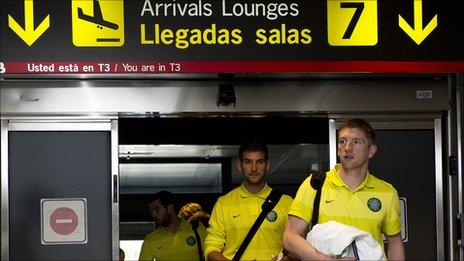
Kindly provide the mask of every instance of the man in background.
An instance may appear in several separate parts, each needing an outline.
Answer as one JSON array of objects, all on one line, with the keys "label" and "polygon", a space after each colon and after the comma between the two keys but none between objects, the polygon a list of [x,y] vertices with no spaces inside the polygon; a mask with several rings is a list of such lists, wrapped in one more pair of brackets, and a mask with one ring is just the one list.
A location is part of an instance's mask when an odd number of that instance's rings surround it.
[{"label": "man in background", "polygon": [[150,212],[155,224],[155,230],[147,235],[144,240],[140,253],[139,260],[155,260],[159,261],[168,260],[199,260],[203,259],[203,254],[198,244],[203,244],[206,234],[206,228],[200,223],[197,229],[198,238],[193,229],[191,224],[186,220],[179,217],[177,207],[172,193],[168,191],[160,191],[152,196],[148,205]]}]

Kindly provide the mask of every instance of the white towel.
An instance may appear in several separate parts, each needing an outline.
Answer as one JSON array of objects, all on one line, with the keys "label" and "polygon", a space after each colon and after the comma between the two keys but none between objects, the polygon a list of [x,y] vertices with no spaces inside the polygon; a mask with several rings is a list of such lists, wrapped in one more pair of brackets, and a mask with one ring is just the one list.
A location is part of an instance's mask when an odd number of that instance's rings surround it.
[{"label": "white towel", "polygon": [[378,242],[373,237],[370,233],[360,230],[357,228],[333,221],[329,221],[322,224],[318,224],[314,226],[307,236],[307,241],[320,252],[325,253],[323,254],[339,257],[354,257],[353,251],[350,244],[355,240],[356,245],[359,258],[359,260],[385,260],[382,249]]}]

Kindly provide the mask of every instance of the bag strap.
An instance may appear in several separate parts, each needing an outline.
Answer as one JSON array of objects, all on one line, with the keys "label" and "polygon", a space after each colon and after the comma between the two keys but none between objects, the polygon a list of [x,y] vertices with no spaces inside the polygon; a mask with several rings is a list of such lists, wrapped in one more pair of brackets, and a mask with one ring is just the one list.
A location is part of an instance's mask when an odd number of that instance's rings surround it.
[{"label": "bag strap", "polygon": [[324,183],[326,176],[325,172],[320,172],[315,170],[311,170],[310,172],[311,178],[311,187],[316,190],[316,195],[313,204],[313,208],[311,226],[310,228],[314,227],[318,222],[319,213],[319,209],[321,194],[322,187]]},{"label": "bag strap", "polygon": [[274,189],[273,189],[270,194],[265,200],[261,207],[262,209],[261,213],[260,214],[250,229],[242,243],[234,256],[232,260],[236,261],[240,260],[241,257],[260,226],[269,212],[272,210],[279,201],[283,193]]},{"label": "bag strap", "polygon": [[356,243],[356,239],[355,238],[351,244],[354,254],[355,260],[357,261],[361,260],[359,258],[359,256]]},{"label": "bag strap", "polygon": [[192,229],[193,231],[197,242],[197,246],[199,258],[200,261],[205,261],[205,259],[202,248],[202,243],[201,238],[197,230],[197,229],[199,225],[199,221],[193,221],[192,223],[191,221]]}]

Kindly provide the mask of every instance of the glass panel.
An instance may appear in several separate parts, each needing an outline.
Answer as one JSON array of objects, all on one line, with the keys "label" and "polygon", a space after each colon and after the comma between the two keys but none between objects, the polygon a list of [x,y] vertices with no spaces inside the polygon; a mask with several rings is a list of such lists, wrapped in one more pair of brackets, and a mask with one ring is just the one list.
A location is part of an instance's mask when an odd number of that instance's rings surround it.
[{"label": "glass panel", "polygon": [[[267,180],[270,185],[300,185],[303,180],[307,177],[308,172],[312,169],[322,171],[328,170],[329,162],[328,144],[296,144],[292,145],[268,145],[269,155],[270,169],[267,175]],[[232,183],[236,185],[242,182],[242,175],[235,166],[236,166],[239,157],[234,155],[232,166]]]},{"label": "glass panel", "polygon": [[131,194],[152,193],[165,189],[175,193],[219,193],[222,191],[221,184],[222,176],[221,163],[136,163],[132,164],[120,164],[120,194]]},{"label": "glass panel", "polygon": [[[175,193],[223,193],[223,172],[230,173],[230,181],[234,187],[242,182],[242,174],[237,170],[238,154],[239,145],[120,145],[120,159],[127,161],[120,164],[120,194],[147,194],[156,192],[163,189],[169,190]],[[267,180],[271,185],[286,187],[286,192],[290,194],[296,193],[296,188],[307,176],[308,171],[312,169],[323,171],[328,170],[329,162],[328,144],[293,144],[291,145],[268,145],[269,153],[270,169],[267,175]],[[195,160],[202,161],[215,158],[231,160],[230,169],[224,171],[222,163],[194,163]],[[126,163],[131,161],[135,163]]]}]

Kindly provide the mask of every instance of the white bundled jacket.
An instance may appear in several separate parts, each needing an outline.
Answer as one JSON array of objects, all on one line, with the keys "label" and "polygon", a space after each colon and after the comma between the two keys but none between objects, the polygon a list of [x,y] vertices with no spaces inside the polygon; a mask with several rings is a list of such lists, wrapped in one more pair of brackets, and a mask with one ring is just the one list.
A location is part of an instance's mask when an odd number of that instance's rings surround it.
[{"label": "white bundled jacket", "polygon": [[355,239],[359,260],[385,260],[382,249],[378,242],[374,239],[370,233],[360,230],[357,228],[333,221],[329,221],[322,224],[318,224],[314,226],[307,236],[307,241],[320,252],[325,253],[323,254],[339,257],[354,257],[353,249],[352,249],[351,244]]}]

